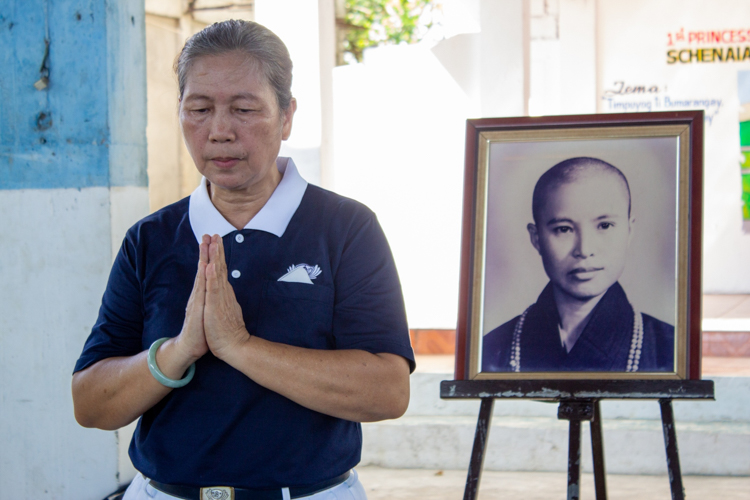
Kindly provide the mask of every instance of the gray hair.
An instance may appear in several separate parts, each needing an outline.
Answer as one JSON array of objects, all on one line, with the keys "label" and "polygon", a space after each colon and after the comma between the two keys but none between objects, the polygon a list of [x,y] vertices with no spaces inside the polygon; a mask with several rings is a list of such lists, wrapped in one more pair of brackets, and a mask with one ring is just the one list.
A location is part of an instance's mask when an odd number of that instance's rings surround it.
[{"label": "gray hair", "polygon": [[267,28],[255,22],[240,20],[227,20],[207,27],[188,39],[174,64],[174,70],[178,78],[179,94],[182,99],[189,70],[196,59],[205,56],[213,56],[233,52],[243,53],[258,63],[264,76],[275,92],[279,108],[285,111],[291,104],[292,63],[288,50],[280,38]]}]

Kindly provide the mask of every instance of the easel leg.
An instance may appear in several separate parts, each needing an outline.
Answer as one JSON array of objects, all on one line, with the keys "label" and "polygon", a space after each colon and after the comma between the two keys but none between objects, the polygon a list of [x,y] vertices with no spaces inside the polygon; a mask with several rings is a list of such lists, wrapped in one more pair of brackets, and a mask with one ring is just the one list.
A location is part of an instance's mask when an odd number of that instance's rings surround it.
[{"label": "easel leg", "polygon": [[464,500],[475,500],[477,497],[481,476],[489,434],[494,404],[494,398],[482,398],[481,404],[472,452],[468,472],[464,496]]},{"label": "easel leg", "polygon": [[581,420],[592,420],[594,416],[595,401],[587,399],[575,399],[573,400],[561,400],[558,409],[558,419],[569,420],[569,446],[568,469],[568,477],[567,500],[579,500],[580,496],[581,452]]},{"label": "easel leg", "polygon": [[606,481],[606,475],[605,460],[603,446],[603,435],[601,421],[600,403],[597,399],[594,403],[594,415],[590,423],[594,476],[596,500],[607,500]]},{"label": "easel leg", "polygon": [[569,447],[568,470],[568,481],[567,500],[579,500],[580,494],[580,464],[581,452],[580,448],[581,432],[581,421],[577,419],[571,419],[569,422]]},{"label": "easel leg", "polygon": [[673,411],[671,403],[671,399],[659,399],[661,411],[664,439],[665,443],[668,473],[672,497],[673,500],[684,500],[685,496],[681,473],[674,421]]}]

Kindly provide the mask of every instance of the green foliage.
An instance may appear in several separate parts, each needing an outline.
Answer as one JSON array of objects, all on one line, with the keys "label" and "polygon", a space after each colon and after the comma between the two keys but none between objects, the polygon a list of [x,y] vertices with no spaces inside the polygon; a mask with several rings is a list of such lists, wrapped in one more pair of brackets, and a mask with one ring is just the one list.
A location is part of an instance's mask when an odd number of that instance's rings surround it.
[{"label": "green foliage", "polygon": [[339,19],[338,28],[344,30],[343,51],[352,55],[358,62],[362,61],[364,49],[384,44],[416,43],[432,24],[424,19],[433,6],[434,0],[345,0],[345,19]]}]

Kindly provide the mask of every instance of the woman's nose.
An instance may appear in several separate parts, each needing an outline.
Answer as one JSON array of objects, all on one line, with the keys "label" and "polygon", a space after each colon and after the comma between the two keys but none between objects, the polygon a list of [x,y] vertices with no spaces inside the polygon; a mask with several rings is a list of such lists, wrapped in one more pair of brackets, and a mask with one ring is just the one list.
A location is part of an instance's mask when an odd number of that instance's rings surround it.
[{"label": "woman's nose", "polygon": [[211,142],[221,143],[234,141],[235,137],[234,131],[230,117],[226,113],[217,112],[212,118],[210,123],[209,138]]}]

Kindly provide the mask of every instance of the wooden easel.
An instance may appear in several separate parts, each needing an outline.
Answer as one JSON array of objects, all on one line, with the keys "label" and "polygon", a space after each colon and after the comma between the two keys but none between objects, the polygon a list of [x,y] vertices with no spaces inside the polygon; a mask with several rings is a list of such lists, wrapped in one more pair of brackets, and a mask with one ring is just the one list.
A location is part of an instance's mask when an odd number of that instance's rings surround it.
[{"label": "wooden easel", "polygon": [[441,399],[481,399],[481,404],[463,500],[476,500],[478,492],[495,399],[527,399],[553,401],[559,402],[558,418],[569,421],[568,487],[567,500],[578,500],[580,496],[581,421],[589,420],[591,429],[596,500],[606,500],[606,476],[599,402],[603,399],[651,399],[658,400],[661,412],[670,485],[673,500],[684,500],[684,495],[672,406],[672,399],[714,400],[714,383],[708,380],[526,380],[463,380],[441,382]]}]

